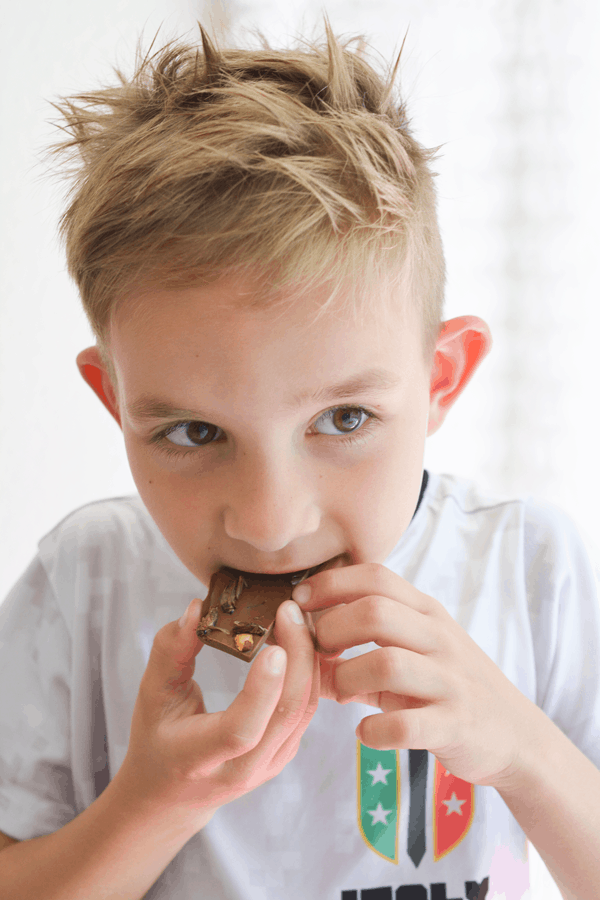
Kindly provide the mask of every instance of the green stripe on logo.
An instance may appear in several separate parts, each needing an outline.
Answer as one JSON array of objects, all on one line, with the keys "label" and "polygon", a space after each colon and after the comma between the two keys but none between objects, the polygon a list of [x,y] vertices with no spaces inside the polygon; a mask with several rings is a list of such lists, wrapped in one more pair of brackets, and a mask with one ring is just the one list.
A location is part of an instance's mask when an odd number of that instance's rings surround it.
[{"label": "green stripe on logo", "polygon": [[397,750],[377,750],[364,746],[357,740],[357,809],[359,829],[367,845],[382,857],[397,864],[398,860],[397,844],[400,801],[400,787],[399,758]]}]

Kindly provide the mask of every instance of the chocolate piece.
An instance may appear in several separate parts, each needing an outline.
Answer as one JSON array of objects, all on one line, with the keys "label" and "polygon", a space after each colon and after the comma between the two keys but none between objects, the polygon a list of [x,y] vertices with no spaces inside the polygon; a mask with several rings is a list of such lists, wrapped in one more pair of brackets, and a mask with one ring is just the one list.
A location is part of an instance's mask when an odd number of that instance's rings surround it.
[{"label": "chocolate piece", "polygon": [[238,575],[237,579],[232,579],[226,586],[221,595],[219,603],[224,613],[231,613],[235,611],[238,599],[243,589],[246,585],[246,581],[242,575]]},{"label": "chocolate piece", "polygon": [[281,603],[290,598],[294,586],[289,575],[255,575],[230,569],[222,569],[212,576],[207,596],[203,602],[197,635],[206,645],[222,650],[248,662],[252,660],[271,634],[273,630],[276,612]]},{"label": "chocolate piece", "polygon": [[221,650],[247,662],[251,662],[272,633],[277,610],[284,601],[290,599],[293,588],[307,577],[332,565],[333,560],[305,571],[278,575],[244,573],[228,568],[221,569],[212,576],[207,597],[203,601],[200,620],[196,632],[199,638],[208,646]]}]

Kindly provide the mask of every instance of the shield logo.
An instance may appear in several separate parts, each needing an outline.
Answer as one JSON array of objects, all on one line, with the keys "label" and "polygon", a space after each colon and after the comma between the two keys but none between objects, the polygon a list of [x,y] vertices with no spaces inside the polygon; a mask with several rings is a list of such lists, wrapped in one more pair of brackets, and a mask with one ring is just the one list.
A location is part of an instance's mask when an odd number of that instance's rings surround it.
[{"label": "shield logo", "polygon": [[452,775],[436,759],[434,777],[433,818],[433,848],[434,862],[438,860],[450,852],[459,844],[469,831],[474,815],[474,785]]},{"label": "shield logo", "polygon": [[358,824],[360,832],[367,846],[388,861],[398,864],[398,827],[400,803],[400,782],[397,750],[377,750],[364,746],[357,740],[357,770]]}]

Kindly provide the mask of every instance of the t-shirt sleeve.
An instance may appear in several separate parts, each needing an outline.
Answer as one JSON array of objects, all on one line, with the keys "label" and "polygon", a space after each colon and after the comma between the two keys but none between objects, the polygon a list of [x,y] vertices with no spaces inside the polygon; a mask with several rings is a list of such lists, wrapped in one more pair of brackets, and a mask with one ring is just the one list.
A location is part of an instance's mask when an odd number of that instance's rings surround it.
[{"label": "t-shirt sleeve", "polygon": [[70,760],[70,674],[71,642],[69,633],[43,566],[37,556],[0,607],[0,830],[15,838],[23,840],[57,831],[76,815]]},{"label": "t-shirt sleeve", "polygon": [[600,769],[600,610],[598,564],[594,547],[581,536],[570,518],[554,508],[541,516],[528,528],[526,552],[528,556],[528,592],[533,601],[531,608],[538,681],[537,703],[568,737],[596,766]]}]

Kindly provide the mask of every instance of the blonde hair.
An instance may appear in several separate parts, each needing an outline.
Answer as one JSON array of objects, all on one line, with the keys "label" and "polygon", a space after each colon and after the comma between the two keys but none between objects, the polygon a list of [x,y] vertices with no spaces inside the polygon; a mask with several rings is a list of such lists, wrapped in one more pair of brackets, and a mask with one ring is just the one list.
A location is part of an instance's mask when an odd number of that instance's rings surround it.
[{"label": "blonde hair", "polygon": [[58,105],[69,137],[53,149],[73,156],[71,200],[60,222],[70,273],[78,285],[86,314],[103,352],[112,314],[127,291],[144,283],[173,288],[213,282],[223,275],[260,269],[271,289],[272,300],[282,288],[328,284],[328,304],[342,293],[354,309],[371,303],[384,284],[407,287],[417,303],[423,327],[425,356],[432,354],[443,313],[444,264],[430,161],[434,155],[411,137],[404,103],[392,95],[400,54],[386,80],[364,59],[364,41],[356,53],[347,49],[357,38],[340,43],[325,17],[326,42],[274,51],[262,37],[263,49],[219,49],[200,25],[201,44],[170,42],[161,50],[138,56],[131,79],[116,70],[119,84],[63,99]]}]

